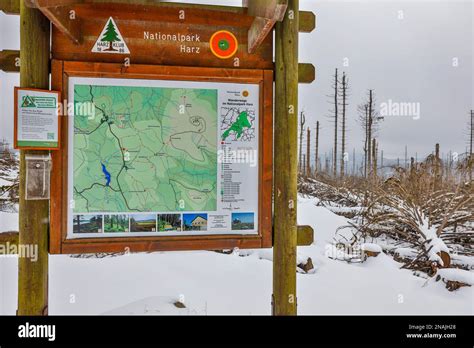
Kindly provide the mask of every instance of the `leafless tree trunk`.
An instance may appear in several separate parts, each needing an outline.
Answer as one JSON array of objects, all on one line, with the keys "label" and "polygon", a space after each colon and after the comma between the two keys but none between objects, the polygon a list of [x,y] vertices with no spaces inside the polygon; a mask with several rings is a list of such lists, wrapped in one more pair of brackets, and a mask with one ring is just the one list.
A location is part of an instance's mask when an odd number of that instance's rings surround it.
[{"label": "leafless tree trunk", "polygon": [[404,162],[404,167],[406,170],[408,163],[408,154],[407,145],[405,145],[405,153],[404,157],[405,155]]},{"label": "leafless tree trunk", "polygon": [[368,103],[364,103],[366,104],[363,104],[358,107],[359,113],[359,122],[361,125],[363,129],[365,137],[364,140],[363,153],[364,151],[363,168],[363,174],[364,178],[367,178],[369,169],[368,164],[369,155],[368,152],[370,139],[368,138],[369,130],[369,107]]},{"label": "leafless tree trunk", "polygon": [[353,164],[352,169],[352,176],[355,176],[356,174],[356,159],[355,148],[353,148],[353,161],[352,166]]},{"label": "leafless tree trunk", "polygon": [[372,171],[373,181],[375,182],[377,178],[377,157],[378,159],[377,150],[377,143],[375,138],[373,138],[372,143],[372,153],[373,167]]},{"label": "leafless tree trunk", "polygon": [[470,127],[470,147],[468,163],[469,177],[469,181],[472,182],[472,176],[473,172],[472,167],[474,161],[473,158],[473,138],[474,126],[473,121],[474,123],[474,110],[471,110]]},{"label": "leafless tree trunk", "polygon": [[301,112],[300,121],[300,133],[299,160],[299,164],[298,164],[300,174],[302,171],[302,163],[303,145],[304,128],[305,122],[305,115],[303,111]]},{"label": "leafless tree trunk", "polygon": [[[306,168],[306,156],[307,155],[303,154],[303,160],[302,164],[303,168]],[[306,171],[303,171],[301,172],[304,177],[306,177]]]},{"label": "leafless tree trunk", "polygon": [[346,76],[345,72],[343,72],[342,82],[341,86],[342,100],[342,129],[341,133],[342,137],[341,150],[341,159],[340,172],[341,178],[344,178],[345,173],[346,149],[346,113],[348,90],[348,80]]},{"label": "leafless tree trunk", "polygon": [[372,162],[374,161],[373,155],[372,144],[372,140],[377,136],[375,136],[378,129],[378,124],[384,118],[379,116],[375,109],[375,99],[373,90],[369,90],[368,101],[358,107],[359,117],[359,121],[365,133],[364,152],[364,177],[368,178],[373,168]]},{"label": "leafless tree trunk", "polygon": [[438,142],[435,147],[435,159],[434,157],[435,162],[435,166],[434,185],[434,190],[436,191],[440,189],[441,187],[442,176],[441,169],[440,150],[440,146]]},{"label": "leafless tree trunk", "polygon": [[325,173],[328,174],[329,174],[329,159],[327,155],[327,153],[325,153]]},{"label": "leafless tree trunk", "polygon": [[337,176],[337,155],[338,133],[338,81],[338,69],[335,70],[334,83],[334,138],[333,159],[333,175],[335,179]]},{"label": "leafless tree trunk", "polygon": [[364,177],[367,178],[368,166],[368,158],[369,158],[368,154],[368,150],[369,146],[368,145],[369,141],[368,136],[368,129],[369,125],[368,121],[369,117],[368,110],[368,106],[366,103],[365,108],[365,134],[364,153]]},{"label": "leafless tree trunk", "polygon": [[368,149],[367,151],[368,155],[368,168],[371,168],[372,164],[372,156],[371,143],[372,139],[373,111],[373,90],[369,90],[369,94],[368,115],[368,132],[367,136],[368,142]]},{"label": "leafless tree trunk", "polygon": [[319,156],[319,121],[317,121],[316,124],[316,130],[315,149],[315,172],[317,175],[319,168],[318,169]]},{"label": "leafless tree trunk", "polygon": [[307,131],[307,139],[306,160],[307,158],[306,165],[306,169],[305,167],[307,177],[310,177],[311,173],[310,148],[310,142],[311,136],[310,129],[308,126]]}]

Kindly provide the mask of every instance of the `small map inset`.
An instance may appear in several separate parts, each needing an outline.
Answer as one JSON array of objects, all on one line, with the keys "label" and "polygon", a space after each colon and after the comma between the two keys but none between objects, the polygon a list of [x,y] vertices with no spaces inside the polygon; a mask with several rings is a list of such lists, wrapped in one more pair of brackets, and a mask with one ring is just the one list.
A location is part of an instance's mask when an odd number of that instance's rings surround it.
[{"label": "small map inset", "polygon": [[255,110],[253,109],[233,107],[221,107],[221,141],[252,141],[255,137]]}]

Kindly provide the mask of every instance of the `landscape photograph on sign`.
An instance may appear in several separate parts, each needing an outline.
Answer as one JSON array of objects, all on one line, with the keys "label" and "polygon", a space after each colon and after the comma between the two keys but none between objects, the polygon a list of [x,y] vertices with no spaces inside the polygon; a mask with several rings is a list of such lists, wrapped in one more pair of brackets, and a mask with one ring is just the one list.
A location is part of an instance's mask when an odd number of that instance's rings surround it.
[{"label": "landscape photograph on sign", "polygon": [[183,214],[183,225],[184,231],[203,231],[207,230],[208,220],[208,215],[206,214]]},{"label": "landscape photograph on sign", "polygon": [[171,231],[181,231],[182,229],[182,221],[181,214],[159,214],[157,219],[158,223],[158,231],[162,232]]},{"label": "landscape photograph on sign", "polygon": [[85,215],[77,214],[79,215],[74,215],[73,220],[74,232],[79,234],[84,233],[101,233],[103,230],[103,215]]},{"label": "landscape photograph on sign", "polygon": [[157,218],[156,214],[134,214],[130,215],[130,228],[131,232],[156,232],[157,230],[157,223],[156,218]]},{"label": "landscape photograph on sign", "polygon": [[232,229],[235,230],[244,230],[253,229],[255,225],[254,217],[254,213],[233,213],[232,216]]},{"label": "landscape photograph on sign", "polygon": [[108,233],[127,232],[129,231],[129,216],[125,214],[116,214],[112,215],[106,214],[108,215],[104,215],[104,228],[103,226],[104,233]]},{"label": "landscape photograph on sign", "polygon": [[[69,123],[68,194],[74,204],[69,207],[69,216],[80,214],[104,214],[103,234],[69,233],[70,238],[105,238],[109,236],[133,237],[140,233],[156,236],[219,234],[258,234],[257,224],[234,224],[232,214],[233,210],[248,211],[258,216],[258,175],[260,86],[256,84],[162,80],[145,80],[121,78],[97,78],[69,77],[69,92],[74,98],[74,116]],[[201,214],[199,219],[189,224],[187,218],[193,212]],[[207,221],[208,213],[217,213],[222,219]],[[69,217],[70,232],[73,223]]]}]

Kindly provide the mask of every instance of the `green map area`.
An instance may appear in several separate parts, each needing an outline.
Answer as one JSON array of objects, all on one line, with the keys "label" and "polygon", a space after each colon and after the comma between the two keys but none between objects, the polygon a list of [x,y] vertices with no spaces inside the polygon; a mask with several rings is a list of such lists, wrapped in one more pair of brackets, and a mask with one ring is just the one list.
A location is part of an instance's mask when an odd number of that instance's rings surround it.
[{"label": "green map area", "polygon": [[158,212],[181,211],[216,211],[217,204],[217,90],[207,89],[183,89],[173,88],[75,85],[74,92],[75,110],[80,110],[80,104],[93,103],[96,115],[76,113],[74,119],[73,170],[73,183],[74,213],[99,212]]},{"label": "green map area", "polygon": [[242,135],[243,132],[245,128],[250,128],[252,125],[248,119],[248,114],[245,110],[239,114],[239,115],[234,123],[226,130],[225,131],[222,136],[222,140],[226,140],[232,131],[236,133],[236,139],[239,139]]}]

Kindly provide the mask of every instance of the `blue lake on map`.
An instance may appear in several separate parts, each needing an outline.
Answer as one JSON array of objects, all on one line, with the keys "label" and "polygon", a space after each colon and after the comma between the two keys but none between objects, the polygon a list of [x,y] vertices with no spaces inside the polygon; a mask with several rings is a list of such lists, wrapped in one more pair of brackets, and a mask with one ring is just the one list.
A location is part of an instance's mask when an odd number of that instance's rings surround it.
[{"label": "blue lake on map", "polygon": [[103,173],[104,173],[106,180],[106,186],[109,186],[110,184],[111,178],[111,174],[107,171],[106,167],[102,162],[101,164]]}]

